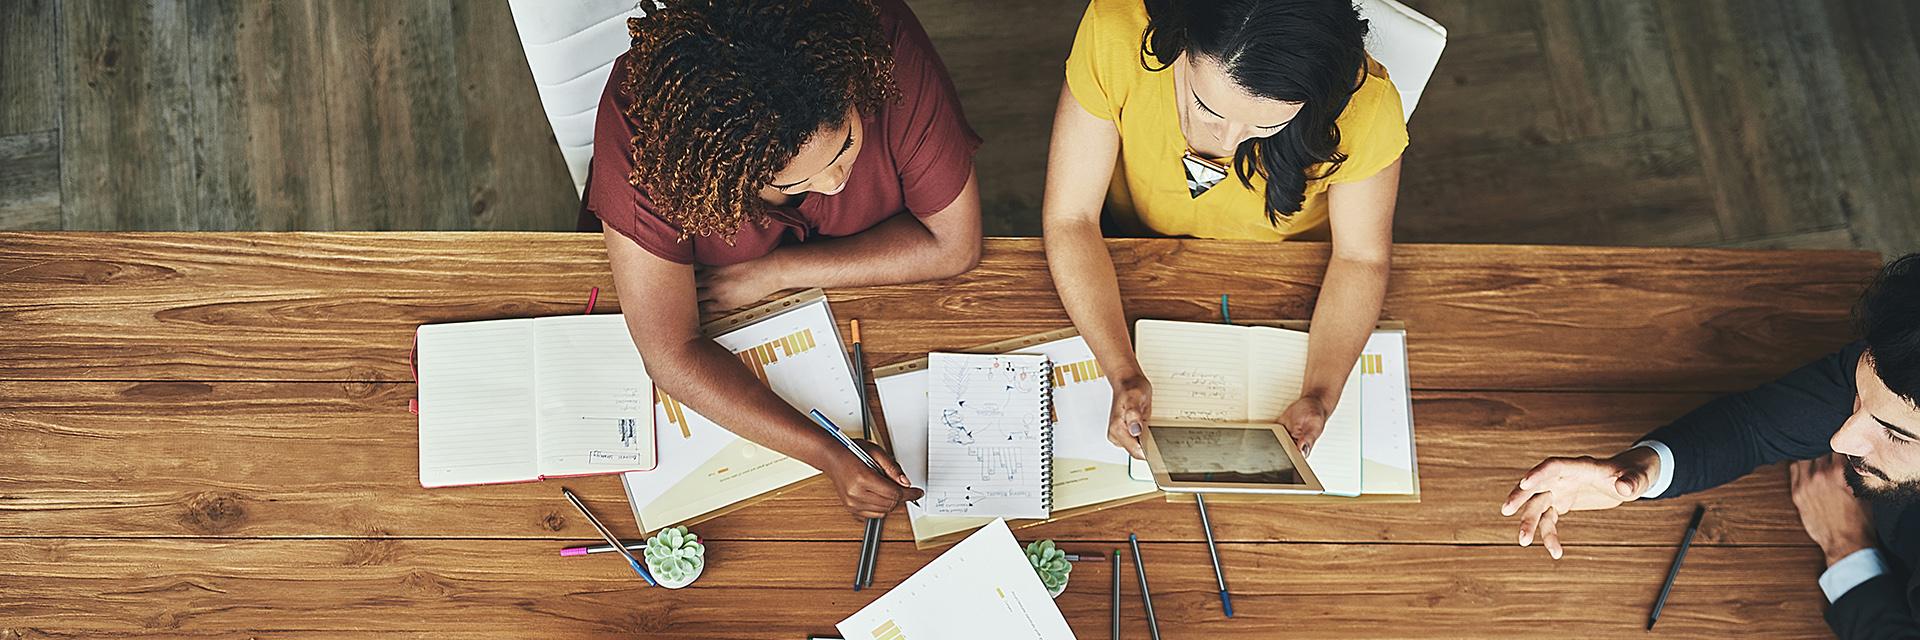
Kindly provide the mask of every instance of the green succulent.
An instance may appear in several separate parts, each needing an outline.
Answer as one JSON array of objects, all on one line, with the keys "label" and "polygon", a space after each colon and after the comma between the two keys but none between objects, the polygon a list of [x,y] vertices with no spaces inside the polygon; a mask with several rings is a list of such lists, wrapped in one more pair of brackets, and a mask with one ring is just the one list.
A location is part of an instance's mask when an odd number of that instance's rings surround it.
[{"label": "green succulent", "polygon": [[644,554],[647,564],[654,572],[657,579],[674,582],[690,579],[704,564],[704,547],[697,536],[688,532],[684,526],[676,526],[662,531],[648,539]]},{"label": "green succulent", "polygon": [[1057,548],[1052,540],[1040,540],[1025,546],[1025,555],[1049,592],[1060,590],[1067,582],[1071,567],[1065,552]]}]

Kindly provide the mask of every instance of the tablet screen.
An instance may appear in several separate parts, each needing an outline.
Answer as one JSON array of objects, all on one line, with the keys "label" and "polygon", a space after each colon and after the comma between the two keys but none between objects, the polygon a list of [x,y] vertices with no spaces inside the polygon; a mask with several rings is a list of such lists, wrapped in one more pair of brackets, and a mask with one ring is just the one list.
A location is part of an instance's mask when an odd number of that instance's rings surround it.
[{"label": "tablet screen", "polygon": [[1298,485],[1305,482],[1298,470],[1294,467],[1276,433],[1266,429],[1157,426],[1151,427],[1152,435],[1170,480],[1177,482],[1200,482]]}]

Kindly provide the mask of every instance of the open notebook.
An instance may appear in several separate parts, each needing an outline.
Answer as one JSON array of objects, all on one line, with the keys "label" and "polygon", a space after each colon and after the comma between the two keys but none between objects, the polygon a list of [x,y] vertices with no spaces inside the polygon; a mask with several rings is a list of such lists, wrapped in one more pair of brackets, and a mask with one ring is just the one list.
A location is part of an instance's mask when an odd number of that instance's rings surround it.
[{"label": "open notebook", "polygon": [[[1290,404],[1301,396],[1309,334],[1280,328],[1141,319],[1135,324],[1136,353],[1142,368],[1153,387],[1154,416],[1179,421],[1226,422],[1275,422]],[[1357,366],[1346,382],[1340,402],[1329,415],[1324,430],[1306,459],[1328,495],[1357,496],[1363,492],[1361,392]]]},{"label": "open notebook", "polygon": [[1046,518],[1052,507],[1052,441],[1051,362],[1043,354],[990,354],[930,353],[929,360],[927,479],[923,504],[933,514],[1014,518]]},{"label": "open notebook", "polygon": [[[1046,355],[1052,362],[1053,435],[1052,508],[1047,519],[1056,520],[1159,495],[1149,473],[1129,475],[1130,465],[1146,466],[1105,439],[1112,389],[1084,340],[1069,328],[986,345],[964,351],[979,353],[1019,352]],[[894,456],[914,486],[926,486],[927,476],[929,374],[924,359],[884,366],[875,371],[875,385]],[[929,504],[922,499],[921,505],[906,504],[914,540],[920,549],[955,541],[957,534],[991,523],[992,517],[935,515],[920,506]],[[1031,526],[1047,520],[1019,520],[1011,524],[1017,527]]]},{"label": "open notebook", "polygon": [[422,486],[431,487],[532,481],[547,477],[601,474],[650,469],[656,465],[652,385],[620,314],[606,314],[423,325],[417,330],[419,402],[419,473]]}]

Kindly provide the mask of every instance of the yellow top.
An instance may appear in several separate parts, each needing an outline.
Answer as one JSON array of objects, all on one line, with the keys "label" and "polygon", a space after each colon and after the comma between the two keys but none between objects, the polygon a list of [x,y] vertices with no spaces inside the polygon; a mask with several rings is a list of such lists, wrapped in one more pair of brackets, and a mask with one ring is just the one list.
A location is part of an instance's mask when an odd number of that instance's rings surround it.
[{"label": "yellow top", "polygon": [[[1142,63],[1141,39],[1148,21],[1142,0],[1092,0],[1081,22],[1066,67],[1066,82],[1075,99],[1087,112],[1114,123],[1122,140],[1106,208],[1112,230],[1131,235],[1143,233],[1207,238],[1281,240],[1325,227],[1328,215],[1326,191],[1329,184],[1364,180],[1395,162],[1408,142],[1400,98],[1384,68],[1369,58],[1368,77],[1336,122],[1342,134],[1337,149],[1348,157],[1333,175],[1307,183],[1301,211],[1275,225],[1264,215],[1265,181],[1255,175],[1250,189],[1232,174],[1196,198],[1190,197],[1181,157],[1189,148],[1179,128],[1172,69],[1149,72]],[[1223,165],[1232,167],[1232,158],[1214,158]]]}]

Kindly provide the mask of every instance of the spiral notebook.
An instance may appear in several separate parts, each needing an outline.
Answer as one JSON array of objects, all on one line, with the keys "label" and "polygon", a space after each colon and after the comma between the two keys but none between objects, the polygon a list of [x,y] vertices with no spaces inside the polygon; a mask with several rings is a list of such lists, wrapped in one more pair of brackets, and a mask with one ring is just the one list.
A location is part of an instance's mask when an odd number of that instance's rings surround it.
[{"label": "spiral notebook", "polygon": [[1052,509],[1053,425],[1049,357],[1039,354],[984,354],[930,353],[929,358],[927,484],[923,504],[930,513],[940,515],[1015,518],[1046,518]]}]

